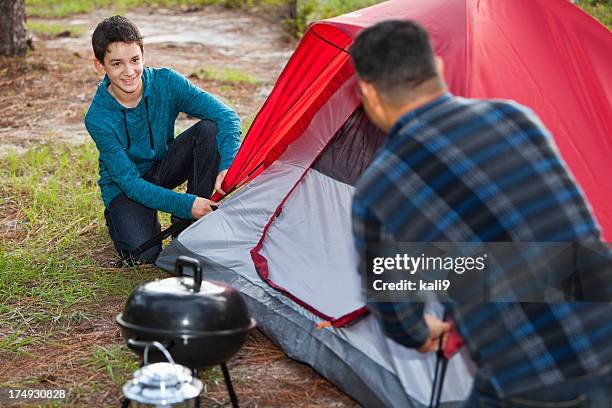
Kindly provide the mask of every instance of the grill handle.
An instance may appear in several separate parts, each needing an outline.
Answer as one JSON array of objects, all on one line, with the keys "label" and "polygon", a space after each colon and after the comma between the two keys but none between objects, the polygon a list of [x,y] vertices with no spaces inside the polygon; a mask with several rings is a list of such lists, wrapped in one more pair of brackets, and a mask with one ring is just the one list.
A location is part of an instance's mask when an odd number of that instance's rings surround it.
[{"label": "grill handle", "polygon": [[189,268],[193,270],[193,276],[194,284],[193,288],[194,292],[199,292],[200,290],[202,279],[202,270],[199,260],[186,256],[179,256],[175,263],[175,267],[174,272],[175,276],[186,276],[183,271],[184,267]]},{"label": "grill handle", "polygon": [[148,357],[149,351],[151,347],[157,348],[165,357],[167,361],[173,364],[176,364],[174,360],[169,352],[165,346],[161,343],[157,341],[148,342],[135,340],[133,339],[128,339],[128,345],[136,349],[144,349],[143,357],[144,361],[144,365],[148,365]]}]

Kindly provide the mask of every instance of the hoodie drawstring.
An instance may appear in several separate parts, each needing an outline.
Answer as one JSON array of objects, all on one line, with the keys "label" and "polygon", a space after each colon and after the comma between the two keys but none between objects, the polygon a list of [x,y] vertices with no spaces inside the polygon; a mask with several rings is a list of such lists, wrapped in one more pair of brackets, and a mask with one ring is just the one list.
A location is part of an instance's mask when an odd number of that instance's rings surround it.
[{"label": "hoodie drawstring", "polygon": [[[148,97],[145,97],[145,106],[148,126],[149,134],[149,138],[151,150],[154,150],[154,141],[152,129],[149,114]],[[131,144],[131,140],[128,129],[127,122],[127,115],[125,110],[121,108],[124,118],[124,125],[127,138],[127,145],[126,150],[130,149]]]},{"label": "hoodie drawstring", "polygon": [[127,145],[126,150],[128,150],[130,148],[131,142],[129,133],[127,125],[127,117],[126,113],[124,109],[121,109],[122,112],[124,117],[124,125],[127,138]]},{"label": "hoodie drawstring", "polygon": [[146,113],[148,125],[150,142],[151,150],[155,151],[154,146],[154,141],[152,129],[150,120],[149,115],[148,96],[145,96],[145,103]]}]

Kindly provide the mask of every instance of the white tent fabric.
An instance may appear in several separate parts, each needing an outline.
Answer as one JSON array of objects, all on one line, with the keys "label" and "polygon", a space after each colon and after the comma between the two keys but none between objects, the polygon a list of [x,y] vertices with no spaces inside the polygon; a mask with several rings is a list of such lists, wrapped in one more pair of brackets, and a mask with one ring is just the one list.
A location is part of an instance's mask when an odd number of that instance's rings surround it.
[{"label": "white tent fabric", "polygon": [[[286,150],[284,154],[261,174],[220,206],[218,210],[198,221],[182,233],[158,258],[158,266],[171,270],[176,257],[183,254],[196,257],[217,271],[214,277],[236,285],[249,299],[251,310],[261,329],[292,357],[310,364],[365,406],[423,406],[429,403],[436,356],[424,355],[403,347],[386,338],[372,316],[368,316],[347,327],[316,329],[321,319],[263,281],[256,271],[250,252],[258,243],[265,227],[282,202],[282,211],[270,226],[260,253],[268,260],[269,279],[325,315],[339,317],[363,306],[360,281],[356,271],[356,257],[351,234],[350,209],[353,187],[309,168],[336,130],[329,129],[322,133],[313,127]],[[443,402],[460,401],[466,398],[472,383],[472,372],[464,352],[453,357],[449,364],[442,397]],[[427,305],[432,312],[441,313],[441,305]],[[348,380],[348,371],[362,383]],[[269,312],[274,312],[283,319],[271,318]],[[323,108],[318,114],[330,114]]]}]

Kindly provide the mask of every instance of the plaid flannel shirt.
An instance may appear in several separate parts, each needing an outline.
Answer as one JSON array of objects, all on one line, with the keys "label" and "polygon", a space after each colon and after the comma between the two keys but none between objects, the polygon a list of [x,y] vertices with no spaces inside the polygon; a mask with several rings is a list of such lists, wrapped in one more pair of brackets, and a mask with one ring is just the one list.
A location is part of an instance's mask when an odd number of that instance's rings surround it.
[{"label": "plaid flannel shirt", "polygon": [[[591,242],[600,240],[599,229],[582,194],[557,152],[550,135],[532,111],[511,101],[465,99],[448,94],[404,115],[392,129],[376,157],[357,184],[352,210],[356,247],[362,257],[360,272],[365,273],[365,253],[369,244],[389,242]],[[476,377],[492,384],[501,396],[553,384],[603,368],[612,361],[612,308],[611,303],[567,302],[554,304],[536,303],[490,303],[465,305],[446,304],[479,370]],[[416,349],[429,337],[421,303],[400,303],[368,302],[368,307],[381,323],[386,334],[401,344]]]}]

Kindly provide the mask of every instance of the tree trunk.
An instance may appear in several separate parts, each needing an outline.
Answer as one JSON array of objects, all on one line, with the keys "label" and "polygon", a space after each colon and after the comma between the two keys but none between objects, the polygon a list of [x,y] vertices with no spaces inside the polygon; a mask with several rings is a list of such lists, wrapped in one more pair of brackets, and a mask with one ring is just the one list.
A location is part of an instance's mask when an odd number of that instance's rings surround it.
[{"label": "tree trunk", "polygon": [[0,55],[25,55],[27,46],[27,42],[25,24],[25,8],[23,0],[0,0]]},{"label": "tree trunk", "polygon": [[289,5],[288,3],[289,8],[288,15],[289,19],[294,20],[298,19],[297,18],[297,4],[298,0],[289,0]]}]

